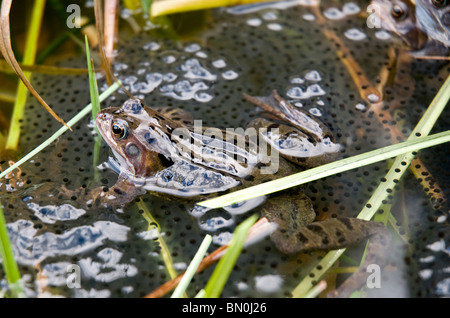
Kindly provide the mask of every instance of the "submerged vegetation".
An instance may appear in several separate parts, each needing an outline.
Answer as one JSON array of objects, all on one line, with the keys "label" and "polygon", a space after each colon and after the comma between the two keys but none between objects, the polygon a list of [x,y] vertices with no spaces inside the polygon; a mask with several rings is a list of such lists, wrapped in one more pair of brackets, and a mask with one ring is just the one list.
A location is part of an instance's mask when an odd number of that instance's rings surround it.
[{"label": "submerged vegetation", "polygon": [[[1,8],[1,30],[0,47],[5,60],[20,80],[16,90],[6,93],[1,91],[2,107],[11,111],[0,111],[0,124],[4,125],[4,118],[10,115],[11,120],[6,120],[7,125],[0,130],[1,161],[10,160],[10,150],[19,155],[9,167],[0,171],[0,184],[22,165],[27,162],[69,130],[73,129],[82,118],[90,114],[93,121],[103,102],[120,89],[126,94],[132,95],[115,76],[113,70],[116,38],[120,37],[117,24],[120,7],[127,11],[121,17],[128,22],[131,29],[150,30],[155,34],[162,31],[166,38],[173,38],[178,17],[170,14],[210,9],[224,6],[262,2],[254,0],[218,0],[212,1],[178,0],[140,1],[136,0],[110,1],[94,1],[94,17],[83,17],[81,33],[77,27],[61,35],[40,51],[47,56],[58,53],[58,48],[68,42],[70,47],[85,51],[87,67],[76,69],[35,64],[45,58],[39,58],[40,33],[46,6],[61,12],[61,4],[56,1],[35,0],[27,2],[33,4],[22,56],[19,63],[16,39],[10,27],[10,12],[14,1],[3,0]],[[392,133],[397,141],[406,140],[396,144],[346,158],[279,179],[204,201],[198,202],[198,206],[213,208],[227,207],[235,203],[295,187],[300,185],[395,157],[382,181],[374,189],[369,200],[365,203],[357,217],[366,220],[371,220],[374,216],[382,219],[400,236],[396,220],[387,207],[384,211],[389,196],[393,197],[398,182],[408,169],[419,175],[417,164],[411,164],[420,157],[417,151],[450,141],[450,131],[431,134],[432,129],[450,99],[450,75],[444,83],[414,129],[405,137],[397,130]],[[184,276],[179,275],[171,258],[171,252],[156,219],[142,199],[137,204],[149,231],[155,231],[155,239],[159,244],[165,267],[171,280],[146,296],[160,297],[175,289],[173,297],[186,297],[190,282],[195,274],[218,262],[207,283],[196,297],[219,297],[236,262],[239,257],[252,226],[264,232],[268,229],[257,222],[257,216],[253,215],[237,226],[229,245],[225,245],[203,258],[210,247],[212,239],[207,233],[194,258],[185,262],[191,263]],[[71,120],[66,121],[58,116],[45,101],[45,95],[41,96],[33,87],[30,78],[32,72],[63,74],[83,74],[89,83],[91,103],[78,112]],[[25,154],[19,143],[22,126],[21,124],[26,108],[30,92],[52,115],[62,125],[60,129],[32,151]],[[365,76],[352,54],[333,29],[324,27],[325,20],[316,5],[311,9],[316,15],[318,24],[326,38],[338,45],[337,56],[356,85],[362,98],[368,102],[371,93],[377,92],[380,97],[383,89],[382,85],[390,80],[387,76],[378,81],[379,86],[374,86]],[[328,252],[300,281],[292,293],[291,297],[305,297],[316,296],[327,287],[317,282],[344,253],[345,249]],[[0,205],[0,253],[6,279],[10,289],[10,297],[24,296],[18,267],[14,259],[13,249],[9,241],[4,215]],[[101,182],[97,171],[101,140],[97,132],[93,152],[93,164],[96,182]],[[99,94],[96,75],[106,80],[108,88]],[[373,112],[386,114],[383,120],[387,120],[388,113],[383,111],[383,102],[373,103]],[[4,76],[12,78],[11,71],[5,65],[1,70]],[[95,46],[97,52],[90,51]],[[384,213],[376,215],[381,209]]]}]

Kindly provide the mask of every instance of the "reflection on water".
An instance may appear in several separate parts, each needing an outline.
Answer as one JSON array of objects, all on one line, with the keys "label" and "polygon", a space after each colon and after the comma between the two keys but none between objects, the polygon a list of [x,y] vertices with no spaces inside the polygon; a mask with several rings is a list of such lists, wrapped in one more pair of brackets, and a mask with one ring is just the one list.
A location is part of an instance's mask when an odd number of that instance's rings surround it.
[{"label": "reflection on water", "polygon": [[56,234],[48,232],[38,235],[31,221],[21,220],[7,224],[11,242],[18,262],[22,264],[34,265],[40,262],[46,258],[61,255],[77,255],[93,249],[104,244],[107,239],[116,242],[122,242],[127,240],[128,227],[111,222],[105,221],[99,221],[90,226],[86,225],[72,228],[63,234]]}]

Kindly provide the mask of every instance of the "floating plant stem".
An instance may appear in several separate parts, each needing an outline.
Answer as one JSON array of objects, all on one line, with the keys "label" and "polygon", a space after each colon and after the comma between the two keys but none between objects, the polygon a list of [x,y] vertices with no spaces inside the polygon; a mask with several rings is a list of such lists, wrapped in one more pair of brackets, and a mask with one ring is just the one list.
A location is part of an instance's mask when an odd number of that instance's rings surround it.
[{"label": "floating plant stem", "polygon": [[237,226],[235,230],[231,241],[224,256],[220,259],[205,288],[204,298],[215,298],[219,297],[232,270],[236,261],[242,250],[248,232],[251,227],[257,220],[257,215],[253,215]]},{"label": "floating plant stem", "polygon": [[[44,142],[7,169],[0,174],[0,179],[4,177],[9,173],[18,167],[22,164],[30,159],[45,148],[54,141],[65,132],[68,130],[68,126],[63,126]],[[74,125],[85,116],[91,112],[91,104],[89,104],[84,108],[67,123],[67,125],[72,126]],[[120,87],[121,83],[118,81],[112,85],[99,96],[99,101],[102,102],[107,98]]]},{"label": "floating plant stem", "polygon": [[23,294],[22,288],[20,284],[20,278],[21,278],[16,261],[15,261],[13,252],[9,238],[5,220],[2,208],[0,207],[0,256],[2,260],[3,267],[6,274],[6,279],[15,297],[19,296]]},{"label": "floating plant stem", "polygon": [[[92,120],[95,121],[95,118],[100,109],[99,94],[97,82],[96,77],[94,70],[94,64],[90,54],[90,50],[89,45],[88,38],[86,35],[85,37],[86,55],[88,68],[89,80],[90,96],[92,108],[91,112],[92,116]],[[101,138],[98,132],[97,127],[95,127],[96,135],[94,138],[93,163],[94,173],[94,180],[98,180],[100,176],[97,169],[100,153]]]},{"label": "floating plant stem", "polygon": [[212,236],[208,234],[205,237],[191,262],[186,271],[175,290],[171,296],[171,298],[179,298],[184,293],[192,278],[196,272],[198,268],[212,241]]},{"label": "floating plant stem", "polygon": [[275,0],[207,0],[209,1],[201,0],[163,0],[161,1],[153,1],[151,8],[151,16],[153,17],[170,14],[197,10],[201,10],[215,8],[225,6],[230,6],[247,4],[259,2],[264,2],[273,1]]},{"label": "floating plant stem", "polygon": [[314,286],[304,298],[315,298],[322,292],[326,289],[327,285],[326,281],[323,280],[318,283],[318,284]]},{"label": "floating plant stem", "polygon": [[[408,151],[397,157],[386,175],[375,191],[356,218],[370,220],[383,203],[387,196],[391,195],[401,177],[408,168],[409,165],[414,158],[414,154]],[[449,76],[410,135],[406,143],[415,141],[426,138],[418,136],[425,136],[430,132],[436,121],[445,107],[450,97],[450,76]],[[314,286],[314,282],[322,276],[335,262],[345,251],[345,248],[328,252],[325,256],[314,268],[300,283],[292,292],[293,297],[304,297],[308,292],[308,290]],[[448,131],[443,134],[448,134]]]},{"label": "floating plant stem", "polygon": [[374,150],[330,163],[285,177],[250,187],[211,199],[199,202],[196,204],[210,208],[219,208],[243,201],[283,190],[333,175],[388,159],[403,154],[421,149],[430,147],[450,141],[450,130],[444,132],[403,142]]},{"label": "floating plant stem", "polygon": [[157,231],[158,235],[156,239],[160,245],[161,249],[161,253],[164,263],[169,275],[172,279],[176,277],[177,273],[174,268],[172,259],[170,251],[168,247],[160,233],[160,226],[151,214],[151,213],[145,204],[141,199],[137,204],[138,208],[143,211],[143,216],[149,224],[148,229],[149,230],[155,229]]},{"label": "floating plant stem", "polygon": [[91,59],[89,45],[87,36],[85,36],[85,39],[86,53],[88,69],[89,79],[90,94],[92,109],[92,120],[95,120],[95,118],[100,109],[99,95],[97,82],[94,70],[93,60]]},{"label": "floating plant stem", "polygon": [[[41,23],[43,19],[45,4],[45,0],[36,0],[33,7],[31,19],[25,44],[25,49],[22,63],[30,65],[34,63],[36,54]],[[10,128],[6,144],[6,148],[11,149],[16,149],[19,141],[20,131],[20,121],[23,116],[25,109],[25,105],[27,100],[28,92],[27,88],[23,82],[19,81],[17,88],[16,99],[14,105]],[[31,72],[24,72],[23,75],[27,80],[31,76]],[[4,26],[2,24],[2,33],[10,30],[3,30]]]}]

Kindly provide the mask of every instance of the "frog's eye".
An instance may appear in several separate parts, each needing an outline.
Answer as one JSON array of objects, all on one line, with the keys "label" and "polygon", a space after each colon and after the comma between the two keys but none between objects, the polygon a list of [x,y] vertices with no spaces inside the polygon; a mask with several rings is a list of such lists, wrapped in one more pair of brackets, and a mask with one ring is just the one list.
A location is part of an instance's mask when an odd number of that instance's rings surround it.
[{"label": "frog's eye", "polygon": [[118,121],[114,121],[112,124],[112,132],[116,138],[121,139],[121,140],[126,138],[128,135],[128,131],[124,124]]},{"label": "frog's eye", "polygon": [[406,18],[408,14],[408,12],[407,8],[403,5],[397,3],[392,6],[391,13],[394,19],[398,20],[402,20]]},{"label": "frog's eye", "polygon": [[442,8],[446,6],[447,4],[448,6],[448,0],[430,0],[430,1],[434,7],[438,8]]}]

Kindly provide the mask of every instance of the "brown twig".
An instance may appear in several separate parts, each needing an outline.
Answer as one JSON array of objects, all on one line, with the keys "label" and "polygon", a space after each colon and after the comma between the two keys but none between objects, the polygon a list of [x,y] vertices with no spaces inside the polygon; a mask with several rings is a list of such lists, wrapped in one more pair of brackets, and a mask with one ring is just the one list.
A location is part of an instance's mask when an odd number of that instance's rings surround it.
[{"label": "brown twig", "polygon": [[23,72],[15,57],[11,46],[10,29],[9,15],[12,3],[12,0],[4,0],[1,4],[0,27],[0,50],[3,55],[5,59],[15,72],[29,91],[39,102],[53,117],[72,131],[72,129],[67,125],[63,119],[58,116],[33,87]]},{"label": "brown twig", "polygon": [[111,0],[105,1],[104,8],[104,40],[105,56],[109,63],[111,63],[114,56],[114,47],[116,42],[118,26],[118,14],[117,14],[119,7],[119,0]]}]

